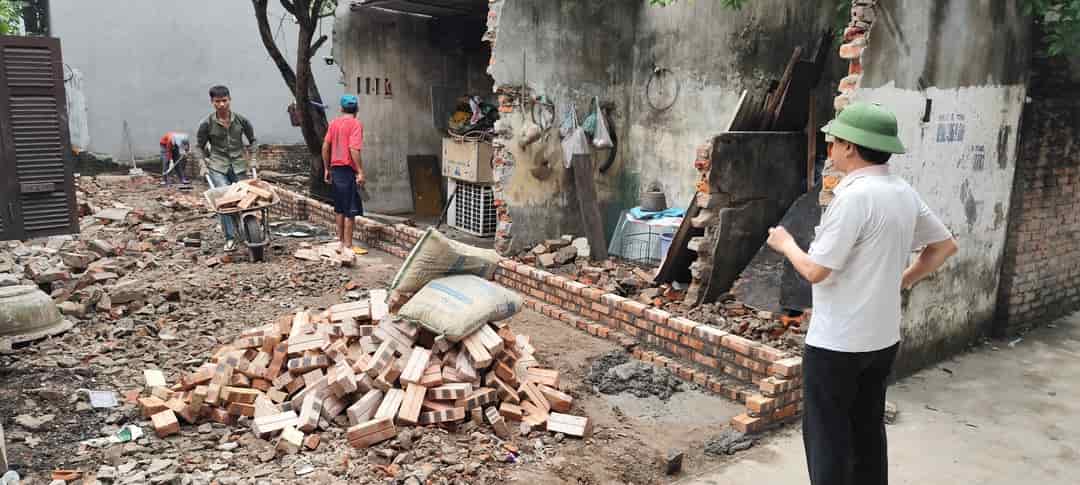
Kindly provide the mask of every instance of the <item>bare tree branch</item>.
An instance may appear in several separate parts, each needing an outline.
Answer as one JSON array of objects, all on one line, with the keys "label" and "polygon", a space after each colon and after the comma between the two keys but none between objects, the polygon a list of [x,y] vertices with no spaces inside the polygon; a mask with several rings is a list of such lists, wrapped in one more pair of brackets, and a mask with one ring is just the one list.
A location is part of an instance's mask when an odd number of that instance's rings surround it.
[{"label": "bare tree branch", "polygon": [[292,0],[280,0],[281,5],[291,14],[295,17],[297,14],[297,9],[295,5]]},{"label": "bare tree branch", "polygon": [[259,31],[261,39],[268,53],[278,68],[284,81],[291,92],[296,92],[296,75],[292,68],[282,54],[275,42],[268,18],[267,7],[268,0],[252,0]]},{"label": "bare tree branch", "polygon": [[310,46],[309,53],[309,57],[313,57],[316,53],[321,47],[328,39],[328,35],[323,35],[318,39]]}]

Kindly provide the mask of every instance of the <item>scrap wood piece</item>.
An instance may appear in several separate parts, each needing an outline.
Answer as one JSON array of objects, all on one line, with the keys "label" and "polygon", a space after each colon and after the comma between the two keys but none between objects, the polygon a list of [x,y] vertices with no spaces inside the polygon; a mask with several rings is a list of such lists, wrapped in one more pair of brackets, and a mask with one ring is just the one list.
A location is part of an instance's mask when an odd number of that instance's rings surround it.
[{"label": "scrap wood piece", "polygon": [[460,407],[457,407],[446,410],[425,412],[421,414],[419,420],[421,425],[436,424],[450,422],[461,421],[465,419],[466,414],[466,410]]},{"label": "scrap wood piece", "polygon": [[386,418],[393,418],[397,415],[405,395],[405,391],[393,387],[386,392],[375,414],[375,419]]},{"label": "scrap wood piece", "polygon": [[565,435],[586,438],[590,436],[592,432],[592,422],[588,417],[576,416],[559,413],[550,413],[547,422],[547,431],[555,433],[561,433]]},{"label": "scrap wood piece", "polygon": [[349,444],[355,448],[366,448],[378,443],[392,438],[398,434],[395,426],[391,417],[378,418],[352,426],[347,431],[347,440]]}]

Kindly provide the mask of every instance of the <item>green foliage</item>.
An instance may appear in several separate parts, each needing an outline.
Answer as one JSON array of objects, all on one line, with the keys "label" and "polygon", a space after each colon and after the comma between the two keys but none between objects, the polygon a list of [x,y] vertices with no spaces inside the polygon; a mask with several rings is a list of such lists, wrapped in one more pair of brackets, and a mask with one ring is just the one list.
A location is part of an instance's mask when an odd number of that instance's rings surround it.
[{"label": "green foliage", "polygon": [[1047,54],[1051,56],[1080,54],[1080,0],[1024,0],[1023,7],[1024,14],[1035,18],[1041,22],[1045,38]]},{"label": "green foliage", "polygon": [[0,0],[0,35],[17,35],[21,33],[20,30],[22,25],[21,12],[21,5],[12,0]]}]

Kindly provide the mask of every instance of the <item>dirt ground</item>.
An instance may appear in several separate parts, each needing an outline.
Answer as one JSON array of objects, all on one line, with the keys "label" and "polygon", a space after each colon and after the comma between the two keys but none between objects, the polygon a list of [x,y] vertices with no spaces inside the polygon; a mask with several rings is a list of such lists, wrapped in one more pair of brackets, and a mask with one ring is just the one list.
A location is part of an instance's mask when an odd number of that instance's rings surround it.
[{"label": "dirt ground", "polygon": [[[60,468],[92,472],[112,466],[123,483],[290,483],[300,479],[320,483],[411,483],[418,475],[431,483],[663,483],[663,458],[670,448],[686,452],[685,470],[697,470],[717,462],[702,454],[702,442],[722,429],[741,408],[725,399],[692,391],[678,393],[668,401],[596,394],[582,381],[592,360],[618,347],[526,309],[508,322],[515,333],[531,335],[541,364],[562,371],[562,386],[575,400],[573,414],[586,414],[595,422],[592,439],[557,438],[537,431],[502,444],[488,429],[416,428],[409,445],[396,441],[363,451],[348,448],[341,428],[322,433],[323,445],[313,451],[276,458],[264,464],[258,456],[269,444],[254,437],[245,426],[184,425],[181,434],[160,440],[129,399],[133,391],[143,391],[143,369],[161,368],[170,384],[200,365],[218,345],[233,340],[243,329],[264,324],[299,307],[322,308],[349,298],[348,289],[386,288],[401,261],[375,250],[361,258],[353,269],[299,261],[290,256],[302,240],[277,237],[267,263],[249,263],[239,254],[235,261],[211,267],[206,263],[220,256],[221,238],[215,219],[194,205],[176,204],[194,197],[148,184],[133,185],[123,178],[99,180],[89,195],[97,205],[120,203],[155,215],[156,223],[84,225],[84,236],[151,243],[148,251],[128,251],[124,257],[137,261],[125,278],[138,278],[150,289],[146,304],[119,317],[100,312],[79,320],[72,331],[0,354],[0,416],[6,433],[9,463],[29,483],[48,483],[48,472]],[[85,441],[114,435],[125,425],[138,425],[148,435],[125,443],[96,446]],[[115,390],[122,404],[113,409],[93,409],[82,390]],[[202,248],[184,248],[177,240],[201,231]],[[399,474],[388,472],[386,455],[398,460],[407,453]],[[179,302],[160,296],[179,290]],[[16,248],[0,246],[0,254]]]}]

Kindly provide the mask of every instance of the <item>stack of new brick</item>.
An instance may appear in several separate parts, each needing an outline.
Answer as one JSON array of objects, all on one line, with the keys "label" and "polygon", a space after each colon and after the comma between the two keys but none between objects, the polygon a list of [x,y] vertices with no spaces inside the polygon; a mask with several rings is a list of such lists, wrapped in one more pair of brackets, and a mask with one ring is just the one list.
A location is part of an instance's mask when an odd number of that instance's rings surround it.
[{"label": "stack of new brick", "polygon": [[470,419],[478,424],[487,423],[500,438],[510,437],[510,422],[518,422],[522,433],[540,429],[581,438],[592,433],[589,418],[569,415],[573,398],[559,390],[559,372],[538,366],[529,337],[514,334],[505,323],[486,324],[460,342],[453,343],[407,321],[388,315],[385,291],[373,290],[369,301],[338,304],[322,312],[300,311],[263,326],[250,329],[230,344],[218,349],[208,363],[169,388],[160,373],[147,373],[147,382],[153,394],[140,400],[144,415],[151,418],[159,437],[177,433],[181,421],[192,424],[209,420],[229,425],[246,420],[255,434],[265,439],[276,437],[278,450],[287,453],[318,446],[318,430],[329,428],[331,422],[348,423],[347,438],[352,446],[363,448],[395,437],[400,426],[452,425]]}]

